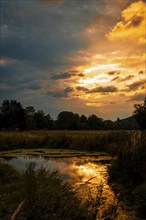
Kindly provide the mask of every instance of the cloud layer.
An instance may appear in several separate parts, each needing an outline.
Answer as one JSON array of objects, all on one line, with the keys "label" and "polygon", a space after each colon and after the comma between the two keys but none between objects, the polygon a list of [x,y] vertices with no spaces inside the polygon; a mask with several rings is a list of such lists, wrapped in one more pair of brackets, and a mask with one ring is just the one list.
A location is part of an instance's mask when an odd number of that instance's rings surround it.
[{"label": "cloud layer", "polygon": [[106,1],[59,0],[51,1],[49,0],[13,1],[8,0],[1,3],[2,9],[2,21],[0,26],[1,36],[1,56],[0,60],[1,76],[1,99],[15,99],[21,102],[24,106],[33,105],[38,109],[41,109],[55,117],[60,111],[65,110],[75,111],[79,113],[89,114],[93,113],[105,118],[127,117],[133,112],[133,106],[135,102],[141,102],[145,93],[145,79],[146,75],[145,64],[146,53],[144,45],[145,41],[145,25],[146,19],[144,11],[146,6],[145,1]]}]

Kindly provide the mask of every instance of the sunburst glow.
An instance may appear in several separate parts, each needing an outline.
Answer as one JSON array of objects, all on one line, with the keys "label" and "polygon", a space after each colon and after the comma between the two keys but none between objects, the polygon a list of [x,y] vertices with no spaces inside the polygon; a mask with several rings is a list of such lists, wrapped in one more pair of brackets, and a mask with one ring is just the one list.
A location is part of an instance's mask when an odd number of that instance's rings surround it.
[{"label": "sunburst glow", "polygon": [[111,70],[119,69],[118,66],[118,64],[103,64],[101,65],[96,66],[92,67],[91,67],[85,70],[84,73],[90,73],[96,70],[106,71],[110,69]]},{"label": "sunburst glow", "polygon": [[[74,170],[76,170],[76,172],[81,178],[82,176],[82,181],[85,182],[89,180],[90,178],[94,178],[92,180],[92,182],[96,182],[97,183],[101,181],[101,178],[103,182],[103,173],[106,172],[105,168],[104,166],[100,167],[99,165],[99,168],[97,165],[89,162],[90,163],[88,163],[84,165],[76,166],[78,165],[73,164],[71,168]],[[97,172],[98,174],[98,179],[97,176]],[[98,168],[98,169],[97,171],[97,166]]]}]

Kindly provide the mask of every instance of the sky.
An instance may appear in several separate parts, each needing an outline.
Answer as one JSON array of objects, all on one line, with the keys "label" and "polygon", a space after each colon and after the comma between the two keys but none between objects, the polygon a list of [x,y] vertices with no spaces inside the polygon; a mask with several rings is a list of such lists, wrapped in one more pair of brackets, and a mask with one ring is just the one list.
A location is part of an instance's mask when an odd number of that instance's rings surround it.
[{"label": "sky", "polygon": [[116,120],[117,117],[124,118],[132,115],[134,108],[134,104],[142,103],[146,94],[146,1],[124,0],[28,0],[1,0],[1,21],[0,25],[1,41],[0,39],[1,49],[0,68],[1,102],[6,99],[18,100],[24,107],[29,106],[34,106],[36,110],[42,110],[46,113],[49,113],[54,119],[62,111],[71,111],[75,113],[89,115],[94,114],[102,118]]}]

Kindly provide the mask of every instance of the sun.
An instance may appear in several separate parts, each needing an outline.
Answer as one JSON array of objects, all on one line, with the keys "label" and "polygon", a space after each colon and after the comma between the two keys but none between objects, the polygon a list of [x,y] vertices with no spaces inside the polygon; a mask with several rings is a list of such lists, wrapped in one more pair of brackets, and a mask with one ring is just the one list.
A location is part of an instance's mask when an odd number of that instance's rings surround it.
[{"label": "sun", "polygon": [[101,64],[97,66],[92,66],[83,70],[83,72],[85,75],[85,77],[84,78],[80,78],[78,82],[77,86],[86,87],[87,89],[91,89],[104,84],[107,85],[110,83],[113,77],[113,76],[108,74],[109,71],[122,70],[120,69],[118,64]]},{"label": "sun", "polygon": [[100,70],[101,71],[106,71],[110,69],[111,70],[119,69],[118,64],[100,64],[100,65],[92,67],[90,67],[85,70],[84,71],[85,74],[90,73],[94,71]]},{"label": "sun", "polygon": [[83,79],[80,79],[78,83],[78,86],[82,86],[90,89],[95,87],[99,85],[100,84],[107,83],[109,82],[111,78],[110,76],[106,76],[105,74],[99,74],[101,75],[91,77],[87,77]]}]

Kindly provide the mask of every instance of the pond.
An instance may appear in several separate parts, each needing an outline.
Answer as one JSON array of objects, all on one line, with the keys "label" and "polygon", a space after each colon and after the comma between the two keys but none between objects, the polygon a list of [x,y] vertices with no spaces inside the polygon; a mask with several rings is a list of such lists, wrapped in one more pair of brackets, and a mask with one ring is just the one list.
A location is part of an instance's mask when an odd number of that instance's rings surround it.
[{"label": "pond", "polygon": [[[107,183],[108,174],[107,172],[107,168],[110,164],[111,158],[107,155],[102,154],[104,153],[92,152],[81,152],[57,150],[47,151],[49,150],[40,150],[36,150],[28,151],[19,151],[3,152],[1,159],[13,165],[17,170],[24,171],[30,162],[34,162],[36,165],[36,169],[42,166],[52,171],[56,171],[57,170],[59,174],[64,181],[68,181],[72,186],[74,190],[82,200],[88,200],[89,198],[94,201],[102,199],[103,204],[101,204],[100,210],[99,214],[98,219],[100,219],[103,211],[109,206],[117,203],[116,197],[112,191],[110,186]],[[120,220],[125,219],[125,212],[122,211],[120,206],[118,209],[120,209]]]}]

